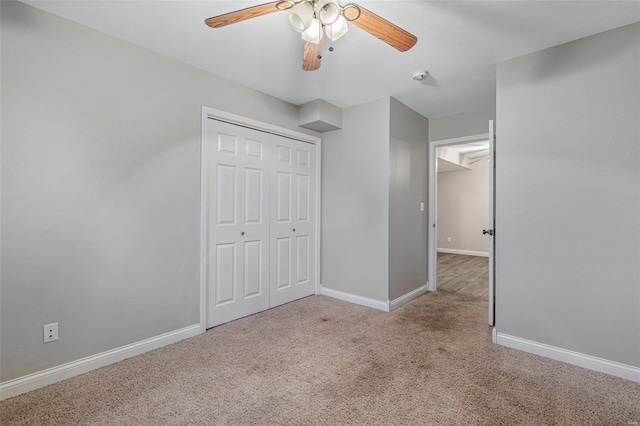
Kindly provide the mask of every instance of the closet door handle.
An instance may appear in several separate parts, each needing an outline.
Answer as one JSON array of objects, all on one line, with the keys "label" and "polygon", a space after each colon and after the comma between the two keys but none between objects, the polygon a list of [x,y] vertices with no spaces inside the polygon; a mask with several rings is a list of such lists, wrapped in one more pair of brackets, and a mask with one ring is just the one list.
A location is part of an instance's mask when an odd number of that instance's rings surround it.
[{"label": "closet door handle", "polygon": [[293,228],[293,232],[297,231],[295,230],[297,229]]},{"label": "closet door handle", "polygon": [[241,233],[241,236],[244,236],[245,234],[245,233],[243,230]]}]

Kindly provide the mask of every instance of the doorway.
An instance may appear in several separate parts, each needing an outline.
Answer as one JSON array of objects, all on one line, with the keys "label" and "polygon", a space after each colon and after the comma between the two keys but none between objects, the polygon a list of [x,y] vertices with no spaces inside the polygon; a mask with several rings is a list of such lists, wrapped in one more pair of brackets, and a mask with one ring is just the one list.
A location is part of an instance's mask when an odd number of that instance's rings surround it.
[{"label": "doorway", "polygon": [[[494,211],[495,141],[492,121],[491,120],[488,133],[430,142],[429,147],[429,222],[430,226],[428,267],[429,271],[429,291],[436,291],[440,287],[439,282],[438,264],[446,275],[441,277],[443,288],[449,291],[457,291],[466,286],[471,295],[487,297],[489,304],[488,321],[491,326],[495,324],[494,263]],[[438,220],[439,207],[438,198],[439,169],[457,170],[471,170],[482,161],[487,161],[487,167],[477,167],[476,173],[487,173],[484,178],[487,183],[483,203],[486,213],[483,219],[484,223],[469,224],[465,217],[457,217],[457,224],[449,221],[451,215],[458,216],[465,214],[458,205],[449,206],[454,209]],[[456,276],[456,266],[461,269],[469,268],[474,276]],[[462,173],[447,181],[458,184],[468,177]],[[456,240],[461,238],[461,232],[467,232],[467,239],[473,240],[461,245]],[[483,293],[481,283],[484,278],[488,286]],[[466,225],[474,229],[459,229]]]}]

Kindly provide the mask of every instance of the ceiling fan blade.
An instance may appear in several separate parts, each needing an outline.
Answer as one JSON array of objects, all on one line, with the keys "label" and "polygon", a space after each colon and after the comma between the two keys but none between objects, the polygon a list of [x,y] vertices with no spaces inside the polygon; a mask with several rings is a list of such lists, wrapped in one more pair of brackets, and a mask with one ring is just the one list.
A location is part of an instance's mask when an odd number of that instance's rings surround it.
[{"label": "ceiling fan blade", "polygon": [[276,1],[239,10],[221,15],[211,17],[205,20],[205,24],[213,28],[217,28],[260,16],[283,10],[289,9],[294,3],[287,1]]},{"label": "ceiling fan blade", "polygon": [[400,51],[403,52],[412,48],[417,43],[417,37],[403,29],[359,5],[349,4],[344,7],[344,14],[347,20],[351,22],[358,27],[364,30]]},{"label": "ceiling fan blade", "polygon": [[323,37],[318,44],[315,43],[305,42],[304,49],[303,59],[303,63],[302,68],[306,71],[311,71],[319,69],[321,65],[321,60],[323,48]]}]

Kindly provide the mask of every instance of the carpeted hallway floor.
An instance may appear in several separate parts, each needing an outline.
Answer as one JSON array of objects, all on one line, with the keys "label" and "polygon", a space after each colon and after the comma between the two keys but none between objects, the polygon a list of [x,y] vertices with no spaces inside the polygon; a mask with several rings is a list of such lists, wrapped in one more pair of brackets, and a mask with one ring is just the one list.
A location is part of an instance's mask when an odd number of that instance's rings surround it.
[{"label": "carpeted hallway floor", "polygon": [[487,301],[451,294],[426,294],[389,314],[321,296],[313,296],[212,329],[207,333],[0,403],[0,423],[38,425],[188,425],[312,425],[357,424],[410,425],[448,424],[559,425],[627,424],[640,421],[640,384],[598,373],[491,344],[490,329],[486,324]]}]

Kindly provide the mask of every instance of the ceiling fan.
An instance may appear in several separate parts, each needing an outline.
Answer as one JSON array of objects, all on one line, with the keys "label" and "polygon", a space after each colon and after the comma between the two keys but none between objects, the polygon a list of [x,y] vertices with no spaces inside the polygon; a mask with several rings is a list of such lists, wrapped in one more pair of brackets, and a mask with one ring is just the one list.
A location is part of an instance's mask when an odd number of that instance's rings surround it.
[{"label": "ceiling fan", "polygon": [[347,32],[349,22],[369,33],[402,52],[409,50],[417,43],[417,37],[410,33],[361,6],[351,3],[342,6],[338,4],[337,0],[282,0],[263,4],[208,18],[204,23],[213,28],[218,28],[238,22],[279,11],[290,10],[289,19],[291,26],[300,33],[305,42],[303,56],[303,70],[310,71],[320,69],[323,47],[324,32],[334,42]]}]

